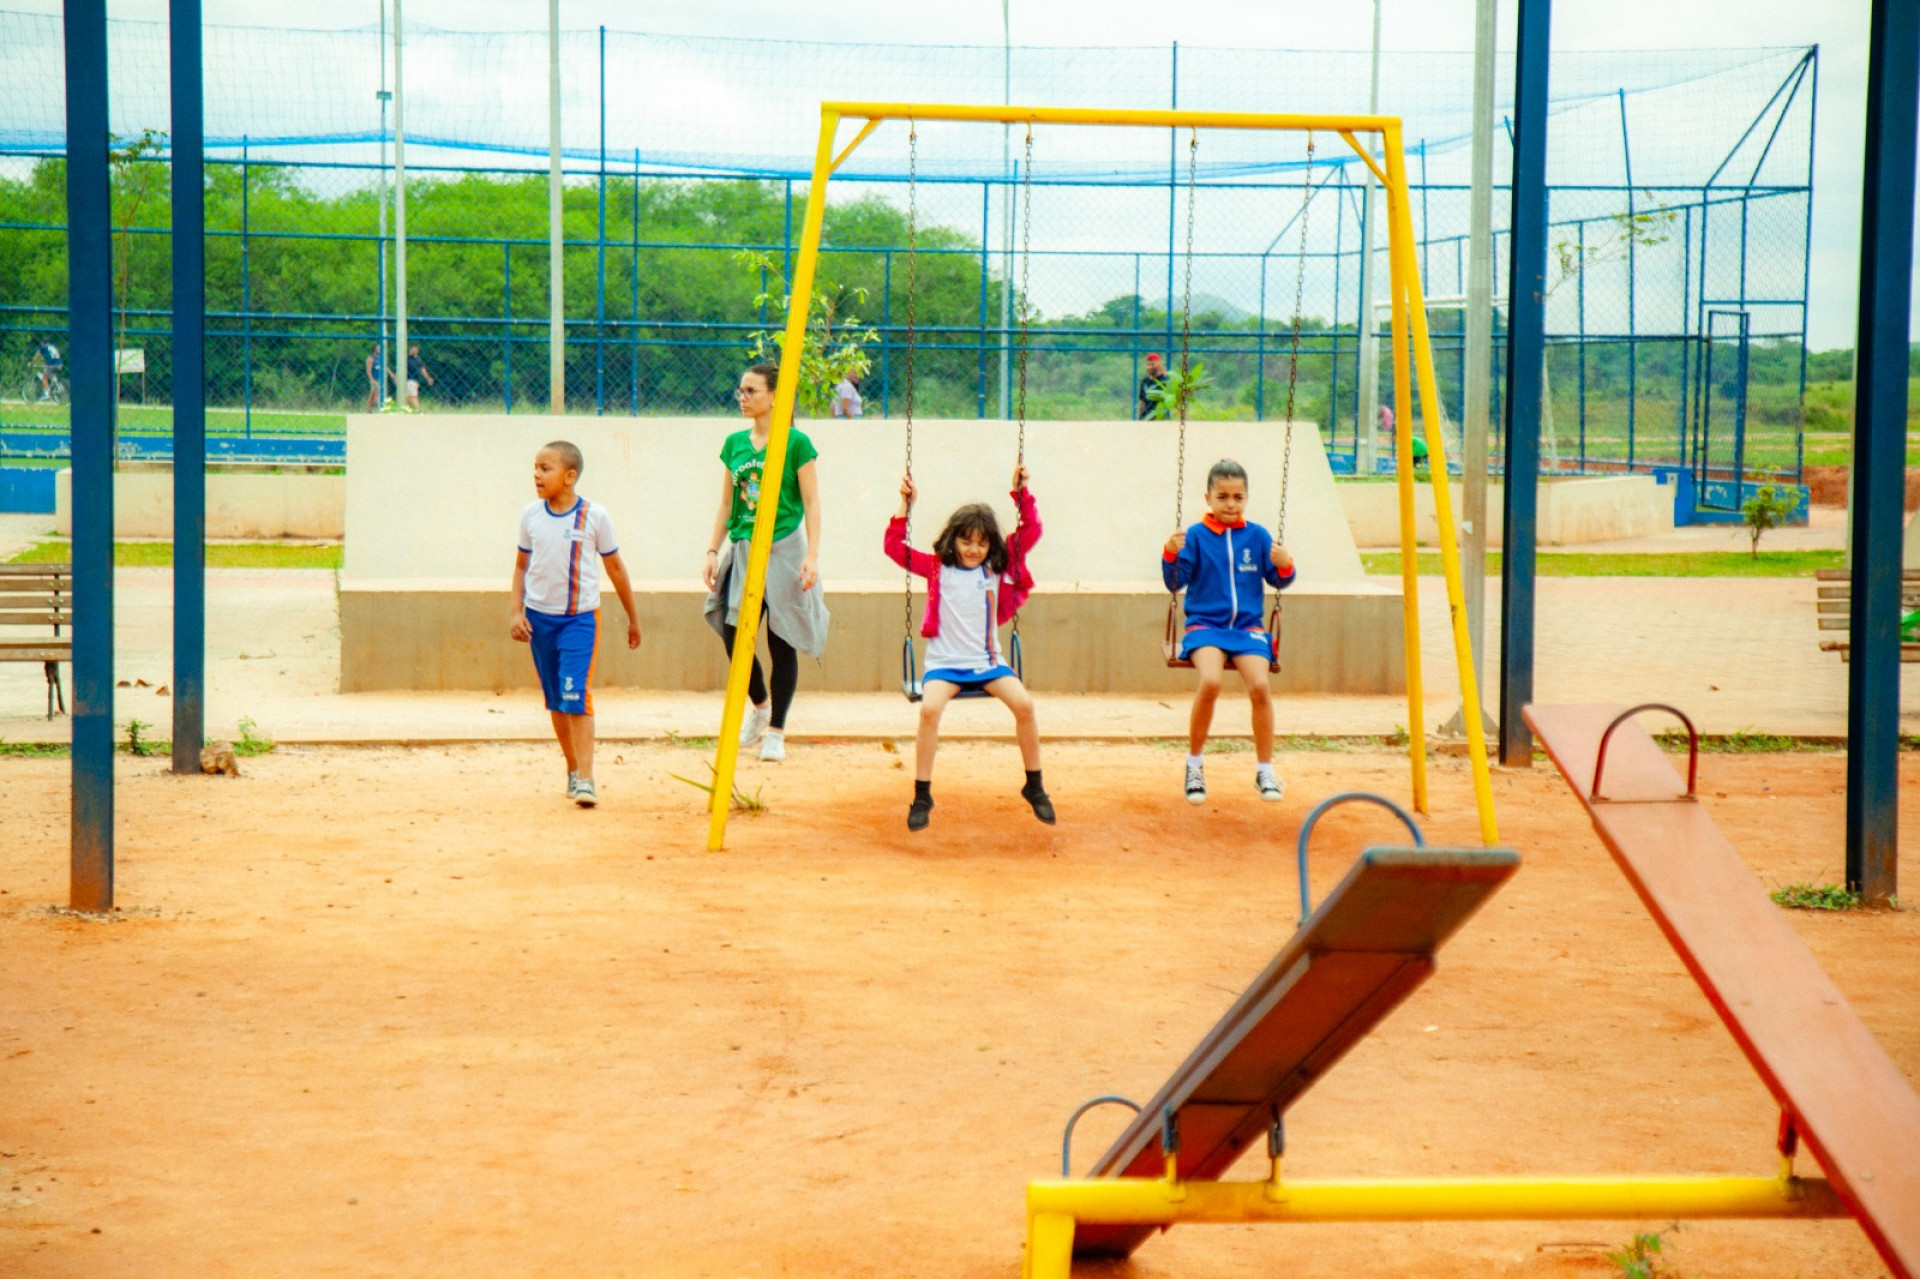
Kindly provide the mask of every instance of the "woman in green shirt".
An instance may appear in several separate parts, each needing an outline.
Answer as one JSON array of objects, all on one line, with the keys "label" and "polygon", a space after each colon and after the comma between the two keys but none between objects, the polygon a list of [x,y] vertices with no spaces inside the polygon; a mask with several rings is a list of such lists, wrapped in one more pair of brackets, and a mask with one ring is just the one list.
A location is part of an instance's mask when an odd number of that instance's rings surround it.
[{"label": "woman in green shirt", "polygon": [[[820,517],[814,444],[802,431],[790,429],[763,604],[771,669],[770,690],[756,656],[748,692],[752,703],[744,719],[740,739],[742,747],[760,739],[762,760],[784,760],[784,727],[797,682],[799,651],[817,659],[824,648],[828,618],[819,584],[818,559]],[[775,365],[759,363],[742,374],[736,394],[741,412],[753,425],[728,436],[722,448],[723,486],[703,570],[708,591],[707,619],[720,634],[731,657],[735,641],[751,536],[758,508],[779,369]]]}]

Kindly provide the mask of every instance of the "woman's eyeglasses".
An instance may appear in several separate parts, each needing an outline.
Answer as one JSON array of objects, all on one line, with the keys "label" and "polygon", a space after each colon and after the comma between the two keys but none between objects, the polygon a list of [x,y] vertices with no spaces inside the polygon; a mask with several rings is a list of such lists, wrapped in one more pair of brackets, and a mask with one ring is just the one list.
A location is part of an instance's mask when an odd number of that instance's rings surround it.
[{"label": "woman's eyeglasses", "polygon": [[754,396],[767,393],[763,390],[746,388],[736,388],[735,397],[742,400],[750,398]]}]

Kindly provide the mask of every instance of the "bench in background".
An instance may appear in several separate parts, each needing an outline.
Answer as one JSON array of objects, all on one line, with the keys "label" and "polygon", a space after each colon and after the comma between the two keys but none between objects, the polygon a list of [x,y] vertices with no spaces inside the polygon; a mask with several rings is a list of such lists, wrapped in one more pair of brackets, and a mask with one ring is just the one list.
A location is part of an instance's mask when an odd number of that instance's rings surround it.
[{"label": "bench in background", "polygon": [[60,679],[59,663],[72,661],[72,573],[71,564],[0,564],[0,662],[43,662],[47,685],[47,718],[67,711]]}]

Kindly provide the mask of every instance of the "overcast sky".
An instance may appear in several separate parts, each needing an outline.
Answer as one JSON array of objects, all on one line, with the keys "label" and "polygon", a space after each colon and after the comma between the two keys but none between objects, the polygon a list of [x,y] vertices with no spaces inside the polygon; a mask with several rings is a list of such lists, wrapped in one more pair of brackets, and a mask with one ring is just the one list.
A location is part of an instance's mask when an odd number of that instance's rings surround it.
[{"label": "overcast sky", "polygon": [[[1869,0],[1562,0],[1553,10],[1555,49],[1648,49],[1820,45],[1810,342],[1817,349],[1850,346],[1853,336]],[[1036,45],[1187,44],[1212,47],[1366,49],[1371,39],[1371,5],[1349,0],[1010,0],[1013,42]],[[1003,34],[998,0],[838,0],[784,4],[771,0],[703,0],[696,4],[635,4],[628,0],[561,0],[562,26],[693,35],[885,43],[998,45]],[[1402,50],[1457,50],[1471,48],[1474,0],[1384,0],[1383,47]],[[358,28],[378,22],[381,0],[341,0],[319,7],[290,0],[202,0],[210,24]],[[406,22],[453,29],[524,30],[545,27],[548,7],[539,0],[403,0]],[[108,0],[112,17],[165,21],[167,0]],[[58,14],[59,0],[0,0],[5,8]],[[1501,48],[1512,49],[1515,4],[1501,0]]]}]

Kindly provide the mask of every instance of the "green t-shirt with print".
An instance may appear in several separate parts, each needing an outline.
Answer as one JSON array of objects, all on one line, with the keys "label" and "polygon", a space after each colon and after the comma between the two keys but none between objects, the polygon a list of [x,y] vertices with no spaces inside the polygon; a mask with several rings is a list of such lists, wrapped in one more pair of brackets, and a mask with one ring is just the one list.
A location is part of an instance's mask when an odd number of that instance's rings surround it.
[{"label": "green t-shirt with print", "polygon": [[[765,450],[753,448],[750,430],[742,430],[728,436],[721,451],[721,460],[733,478],[733,494],[728,526],[729,540],[738,541],[750,538],[758,506],[765,461]],[[817,456],[817,450],[807,435],[793,428],[789,434],[781,492],[774,533],[775,540],[786,537],[801,525],[804,517],[804,504],[798,480],[798,470]]]}]

